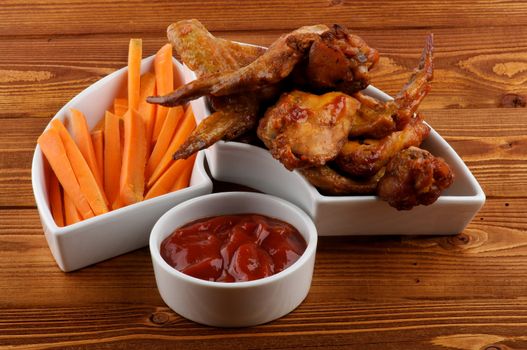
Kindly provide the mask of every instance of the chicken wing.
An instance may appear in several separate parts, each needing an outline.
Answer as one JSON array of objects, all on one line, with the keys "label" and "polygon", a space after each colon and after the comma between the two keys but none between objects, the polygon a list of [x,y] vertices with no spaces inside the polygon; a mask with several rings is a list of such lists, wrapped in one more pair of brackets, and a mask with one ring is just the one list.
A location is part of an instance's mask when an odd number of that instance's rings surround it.
[{"label": "chicken wing", "polygon": [[419,113],[400,131],[394,132],[380,140],[372,139],[347,141],[342,148],[335,162],[341,170],[350,175],[354,176],[367,178],[375,174],[388,163],[391,158],[402,149],[412,146],[418,146],[429,135],[430,129],[423,121]]},{"label": "chicken wing", "polygon": [[428,151],[415,147],[411,147],[400,152],[391,159],[386,168],[386,173],[379,182],[377,189],[377,193],[381,199],[388,201],[389,204],[399,210],[408,210],[415,206],[420,204],[427,205],[431,204],[437,200],[443,190],[450,186],[453,182],[454,176],[448,164],[441,158],[435,157]]},{"label": "chicken wing", "polygon": [[[304,74],[295,74],[296,77],[304,75],[308,77],[308,83],[318,89],[339,89],[348,93],[356,92],[368,85],[368,70],[375,65],[378,59],[378,54],[376,50],[367,46],[363,40],[356,36],[349,33],[344,27],[335,25],[331,29],[324,25],[314,25],[300,28],[290,33],[283,35],[271,45],[265,53],[250,64],[237,70],[208,76],[198,79],[179,88],[169,95],[164,96],[150,97],[147,101],[167,106],[173,106],[186,102],[204,95],[221,96],[257,90],[277,83],[288,77],[297,65],[304,70]],[[302,61],[307,58],[307,63]]]},{"label": "chicken wing", "polygon": [[336,157],[347,138],[351,127],[353,117],[359,105],[358,101],[348,95],[338,92],[332,92],[319,96],[295,90],[290,93],[284,93],[276,104],[268,109],[264,116],[260,121],[257,131],[258,136],[264,143],[274,157],[279,160],[290,170],[301,167],[314,166],[319,166]]},{"label": "chicken wing", "polygon": [[[221,39],[215,38],[198,20],[185,20],[170,25],[167,30],[167,35],[175,50],[176,55],[191,69],[199,76],[206,76],[220,72],[238,69],[243,65],[254,60],[266,50],[253,47],[246,49],[241,45]],[[259,97],[254,94],[242,94],[222,97],[214,97],[211,102],[215,110],[213,114],[202,121],[175,153],[174,159],[187,158],[194,153],[209,146],[222,139],[231,140],[251,129],[255,128],[257,123],[260,101]]]},{"label": "chicken wing", "polygon": [[394,131],[403,129],[413,116],[421,102],[430,90],[430,84],[433,77],[433,63],[432,59],[433,49],[433,36],[429,35],[426,40],[426,44],[424,48],[419,64],[408,81],[394,99],[384,102],[359,92],[352,96],[362,103],[356,117],[353,121],[353,125],[350,133],[350,137],[364,137],[378,139],[382,138]]},{"label": "chicken wing", "polygon": [[396,120],[398,129],[399,130],[407,124],[413,116],[422,101],[430,91],[431,87],[431,82],[433,78],[433,34],[429,34],[426,39],[425,47],[424,47],[418,67],[414,71],[409,80],[400,92],[395,97],[394,102],[397,106]]}]

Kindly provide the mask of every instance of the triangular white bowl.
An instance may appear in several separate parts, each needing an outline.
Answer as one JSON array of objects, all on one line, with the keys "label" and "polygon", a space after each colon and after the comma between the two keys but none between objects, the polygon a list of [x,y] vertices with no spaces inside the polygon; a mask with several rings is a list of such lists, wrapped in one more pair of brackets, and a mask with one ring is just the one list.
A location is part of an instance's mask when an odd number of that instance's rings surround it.
[{"label": "triangular white bowl", "polygon": [[[135,204],[64,227],[58,227],[54,221],[50,211],[42,152],[37,144],[34,154],[32,165],[32,186],[43,229],[50,249],[59,267],[64,271],[72,271],[148,245],[149,235],[154,224],[167,210],[188,199],[210,193],[212,189],[212,182],[204,169],[204,155],[201,151],[196,159],[189,187],[184,189]],[[94,127],[111,106],[115,97],[126,83],[127,75],[127,68],[122,68],[91,85],[63,106],[54,117],[64,121],[71,108],[76,108],[84,113],[90,128]],[[174,71],[175,83],[181,83],[194,79],[194,74],[174,59]],[[142,60],[141,73],[152,70],[154,56]]]},{"label": "triangular white bowl", "polygon": [[[421,146],[434,154],[444,158],[452,168],[455,175],[455,180],[452,186],[444,192],[436,202],[428,206],[418,206],[409,211],[398,211],[375,196],[324,196],[302,176],[296,171],[290,172],[278,161],[273,158],[267,150],[256,146],[235,142],[219,142],[206,150],[206,157],[212,175],[215,179],[243,185],[283,198],[295,204],[307,212],[315,223],[319,235],[445,235],[461,233],[485,202],[485,195],[479,184],[457,153],[435,130],[431,129],[430,137]],[[211,114],[207,105],[202,98],[191,102],[198,121]],[[370,85],[364,92],[385,101],[392,97]]]}]

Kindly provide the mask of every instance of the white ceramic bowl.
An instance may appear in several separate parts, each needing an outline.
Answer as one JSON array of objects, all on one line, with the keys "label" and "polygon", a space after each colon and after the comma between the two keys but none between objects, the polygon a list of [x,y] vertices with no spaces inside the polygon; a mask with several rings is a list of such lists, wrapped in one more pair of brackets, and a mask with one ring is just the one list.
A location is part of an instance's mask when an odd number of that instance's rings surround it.
[{"label": "white ceramic bowl", "polygon": [[[151,229],[160,216],[175,205],[183,201],[212,191],[212,183],[204,168],[204,156],[201,152],[196,159],[189,187],[178,191],[132,205],[64,227],[58,227],[54,221],[50,211],[43,162],[43,156],[38,144],[34,153],[32,165],[32,186],[43,229],[50,249],[59,267],[64,271],[72,271],[133,250],[146,246]],[[85,114],[89,127],[93,128],[104,115],[104,112],[110,108],[116,95],[126,85],[127,68],[123,68],[109,75],[90,86],[70,101],[53,117],[63,121],[69,113],[69,108],[77,108]],[[175,83],[182,83],[193,79],[193,74],[174,59]],[[142,60],[141,73],[152,70],[153,56]]]},{"label": "white ceramic bowl", "polygon": [[[430,135],[422,146],[433,154],[444,158],[456,174],[454,182],[439,198],[436,202],[428,206],[418,206],[409,211],[398,211],[375,196],[324,196],[297,171],[290,172],[265,149],[242,143],[221,141],[206,150],[207,161],[212,175],[215,179],[244,185],[285,199],[299,206],[311,216],[317,228],[319,235],[447,235],[461,233],[485,202],[485,194],[471,172],[453,149],[435,130],[431,129]],[[200,121],[210,115],[210,111],[202,98],[191,102],[196,114],[196,119]],[[388,95],[370,85],[364,92],[384,101],[392,98]]]},{"label": "white ceramic bowl", "polygon": [[[163,215],[153,228],[150,238],[150,249],[157,285],[161,296],[167,305],[181,316],[202,324],[221,327],[235,327],[250,326],[265,323],[285,315],[297,307],[307,295],[311,284],[317,241],[316,229],[309,216],[293,204],[276,197],[258,193],[236,192],[225,192],[195,198],[178,205]],[[160,245],[174,230],[192,221],[212,216],[244,213],[256,213],[279,219],[289,223],[299,230],[306,241],[307,247],[304,253],[293,265],[274,275],[254,281],[229,283],[206,281],[189,276],[171,267],[160,255]]]}]

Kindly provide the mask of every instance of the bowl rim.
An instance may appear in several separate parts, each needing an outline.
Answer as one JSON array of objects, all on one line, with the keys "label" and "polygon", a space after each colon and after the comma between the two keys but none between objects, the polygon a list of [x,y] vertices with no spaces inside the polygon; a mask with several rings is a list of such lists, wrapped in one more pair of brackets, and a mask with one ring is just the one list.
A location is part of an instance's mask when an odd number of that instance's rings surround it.
[{"label": "bowl rim", "polygon": [[[292,203],[278,197],[264,193],[240,191],[232,191],[208,194],[190,199],[175,206],[160,217],[152,229],[149,240],[149,247],[152,260],[156,264],[166,272],[173,278],[181,279],[188,283],[204,287],[208,287],[224,289],[234,289],[239,288],[243,289],[257,287],[269,284],[285,278],[301,268],[316,254],[316,250],[318,239],[317,230],[313,221],[302,209]],[[161,226],[171,219],[170,217],[176,215],[181,209],[195,205],[206,205],[207,201],[211,199],[223,198],[225,200],[233,200],[241,198],[248,199],[255,201],[266,201],[273,202],[286,208],[294,215],[298,216],[306,225],[307,229],[305,235],[301,232],[302,236],[306,238],[307,244],[306,248],[298,260],[285,269],[273,275],[251,281],[231,282],[222,282],[203,280],[186,274],[169,265],[161,256],[160,252],[160,248],[157,243],[161,244]],[[173,228],[172,231],[179,227],[187,223],[181,225]],[[209,216],[203,216],[202,218],[211,217]]]}]

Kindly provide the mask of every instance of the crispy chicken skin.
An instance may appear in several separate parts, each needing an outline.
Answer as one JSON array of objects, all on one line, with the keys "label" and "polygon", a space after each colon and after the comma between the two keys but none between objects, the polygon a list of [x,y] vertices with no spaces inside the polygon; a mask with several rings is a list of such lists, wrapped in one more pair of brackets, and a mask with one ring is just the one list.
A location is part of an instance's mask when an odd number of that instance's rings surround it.
[{"label": "crispy chicken skin", "polygon": [[353,117],[359,105],[358,101],[348,95],[338,92],[332,92],[319,96],[295,90],[289,93],[284,93],[276,104],[268,109],[264,116],[260,121],[257,132],[258,136],[264,143],[274,157],[279,160],[290,170],[303,167],[324,165],[328,161],[336,157],[347,138],[351,127]]},{"label": "crispy chicken skin", "polygon": [[262,47],[249,45],[242,45],[238,43],[215,37],[196,19],[190,19],[181,21],[171,24],[167,29],[167,37],[174,49],[174,53],[176,57],[183,62],[200,77],[241,68],[251,63],[264,53],[267,49]]},{"label": "crispy chicken skin", "polygon": [[346,173],[352,176],[361,177],[369,177],[377,173],[381,168],[385,166],[392,157],[401,150],[413,146],[418,146],[428,137],[430,130],[429,126],[425,124],[420,114],[416,114],[402,130],[394,132],[381,139],[372,139],[347,141],[340,151],[336,161],[339,168]]},{"label": "crispy chicken skin", "polygon": [[382,102],[372,97],[360,92],[353,95],[361,104],[353,121],[349,136],[353,138],[360,137],[365,137],[377,139],[385,137],[396,129],[396,124],[394,116],[397,110],[397,105],[391,100],[386,102]]},{"label": "crispy chicken skin", "polygon": [[203,77],[180,87],[170,94],[165,96],[149,97],[148,102],[171,106],[187,102],[204,95],[215,96],[221,96],[257,90],[276,84],[288,77],[293,71],[295,67],[300,67],[296,71],[295,77],[307,76],[307,85],[317,89],[336,90],[352,93],[361,90],[369,84],[368,71],[378,61],[378,54],[376,50],[367,46],[363,40],[347,31],[344,27],[337,25],[330,28],[324,25],[302,27],[290,33],[283,35],[272,44],[267,51],[250,64],[245,67]]},{"label": "crispy chicken skin", "polygon": [[380,198],[386,201],[392,206],[399,210],[408,210],[419,204],[426,205],[432,204],[440,196],[441,192],[452,184],[454,176],[448,164],[441,158],[433,156],[430,152],[416,147],[410,147],[400,152],[392,158],[386,167],[386,173],[379,182],[377,189],[377,193]]}]

